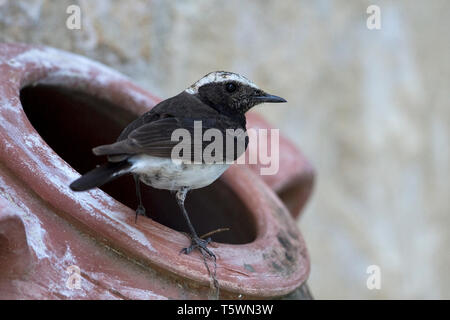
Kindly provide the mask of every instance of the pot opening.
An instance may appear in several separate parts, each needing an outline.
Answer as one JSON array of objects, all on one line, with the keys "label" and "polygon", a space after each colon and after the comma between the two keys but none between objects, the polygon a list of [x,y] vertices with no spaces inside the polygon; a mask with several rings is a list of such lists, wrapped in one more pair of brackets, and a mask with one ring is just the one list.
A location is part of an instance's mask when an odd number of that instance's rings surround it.
[{"label": "pot opening", "polygon": [[[80,173],[84,173],[104,162],[107,158],[94,156],[91,150],[96,146],[114,142],[124,127],[137,116],[124,109],[107,101],[82,92],[61,87],[46,85],[37,85],[23,88],[20,93],[20,97],[23,108],[30,122],[41,136],[55,152]],[[189,193],[186,202],[186,207],[190,215],[191,220],[199,235],[221,228],[230,228],[229,231],[221,232],[212,236],[213,240],[221,243],[240,244],[252,242],[256,237],[256,225],[252,215],[239,198],[221,179],[206,188],[194,190]],[[173,195],[168,191],[155,189],[145,185],[141,184],[144,205],[150,218],[164,225],[179,231],[189,232],[186,224]],[[105,185],[100,188],[116,199],[134,210],[137,206],[134,182],[130,174]]]}]

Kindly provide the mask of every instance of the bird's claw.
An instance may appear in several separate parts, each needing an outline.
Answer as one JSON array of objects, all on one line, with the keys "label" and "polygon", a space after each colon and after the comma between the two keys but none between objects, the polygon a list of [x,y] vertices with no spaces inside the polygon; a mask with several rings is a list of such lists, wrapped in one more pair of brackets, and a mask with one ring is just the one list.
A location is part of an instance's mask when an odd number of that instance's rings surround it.
[{"label": "bird's claw", "polygon": [[137,209],[136,208],[135,223],[137,222],[137,219],[139,215],[144,216],[146,216],[146,211],[144,206],[143,205],[139,205]]},{"label": "bird's claw", "polygon": [[205,253],[215,260],[216,260],[216,256],[215,255],[212,251],[207,248],[207,245],[211,242],[211,238],[203,239],[197,236],[198,237],[191,237],[191,244],[189,247],[181,249],[180,253],[189,254],[195,249],[199,249],[202,253]]}]

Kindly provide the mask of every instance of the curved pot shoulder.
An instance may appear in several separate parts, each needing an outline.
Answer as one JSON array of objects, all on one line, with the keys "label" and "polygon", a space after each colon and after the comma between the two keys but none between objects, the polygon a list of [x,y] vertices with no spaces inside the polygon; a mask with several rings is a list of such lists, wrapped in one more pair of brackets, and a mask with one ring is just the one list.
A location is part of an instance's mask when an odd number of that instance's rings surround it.
[{"label": "curved pot shoulder", "polygon": [[[209,277],[200,254],[196,252],[189,255],[179,254],[180,249],[190,242],[177,225],[182,216],[173,210],[170,196],[155,190],[147,190],[145,198],[155,219],[141,218],[134,223],[133,197],[134,191],[127,179],[110,187],[79,193],[72,192],[67,185],[79,176],[78,171],[94,166],[97,160],[89,153],[92,146],[112,140],[128,121],[155,105],[157,99],[120,74],[100,64],[79,56],[51,48],[18,44],[1,44],[0,50],[0,195],[20,208],[31,259],[35,266],[20,285],[28,290],[30,297],[71,298],[202,298],[210,296]],[[309,273],[309,260],[303,239],[287,209],[264,182],[245,166],[232,166],[216,184],[203,190],[211,200],[216,202],[216,208],[206,207],[194,194],[190,209],[204,224],[204,228],[213,227],[215,223],[232,224],[232,235],[213,242],[212,247],[217,257],[217,276],[223,298],[250,297],[274,297],[289,294],[305,281]],[[72,275],[78,275],[81,280],[80,288],[69,283]],[[224,193],[232,197],[234,201],[221,201]],[[45,294],[37,288],[48,287]]]}]

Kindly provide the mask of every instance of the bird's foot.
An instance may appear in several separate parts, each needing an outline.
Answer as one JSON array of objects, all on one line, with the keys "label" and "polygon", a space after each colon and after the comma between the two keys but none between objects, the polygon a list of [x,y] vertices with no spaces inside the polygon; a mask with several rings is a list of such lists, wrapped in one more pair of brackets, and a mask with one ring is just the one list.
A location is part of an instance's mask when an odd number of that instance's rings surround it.
[{"label": "bird's foot", "polygon": [[208,255],[215,260],[216,260],[216,256],[215,255],[212,251],[207,248],[208,244],[211,242],[211,238],[203,239],[197,236],[191,236],[191,244],[189,247],[181,249],[180,253],[189,254],[195,249],[199,249],[202,254],[206,253]]},{"label": "bird's foot", "polygon": [[139,205],[137,209],[136,208],[135,223],[137,223],[137,219],[139,215],[146,216],[146,211],[144,206],[143,205]]}]

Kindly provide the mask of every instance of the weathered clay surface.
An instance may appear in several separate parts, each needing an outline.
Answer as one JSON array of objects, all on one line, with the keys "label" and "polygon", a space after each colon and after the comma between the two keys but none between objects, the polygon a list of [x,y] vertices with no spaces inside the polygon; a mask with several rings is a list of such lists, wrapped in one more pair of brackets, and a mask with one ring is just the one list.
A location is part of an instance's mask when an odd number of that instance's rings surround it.
[{"label": "weathered clay surface", "polygon": [[[99,189],[81,193],[73,193],[67,186],[79,174],[49,146],[32,126],[22,107],[20,93],[22,88],[56,87],[60,90],[69,89],[115,105],[131,114],[140,114],[154,105],[157,99],[115,71],[79,56],[49,48],[14,44],[2,44],[0,48],[0,174],[0,252],[2,256],[14,256],[15,271],[0,275],[0,298],[84,298],[117,299],[202,298],[209,297],[209,278],[199,254],[179,255],[178,251],[189,243],[186,236],[151,219],[143,218],[134,223],[134,211]],[[240,211],[248,213],[255,237],[252,241],[240,244],[212,243],[213,249],[218,257],[217,277],[220,284],[222,297],[231,298],[274,297],[289,294],[305,281],[309,273],[309,259],[304,242],[287,209],[267,185],[246,166],[232,166],[219,181],[240,201]],[[80,290],[66,286],[71,265],[80,269],[81,283]],[[69,124],[76,119],[69,117],[61,119]],[[8,268],[2,258],[0,269]],[[99,133],[107,128],[98,124]],[[31,107],[40,105],[41,101],[34,101]],[[12,232],[6,225],[15,226]]]}]

